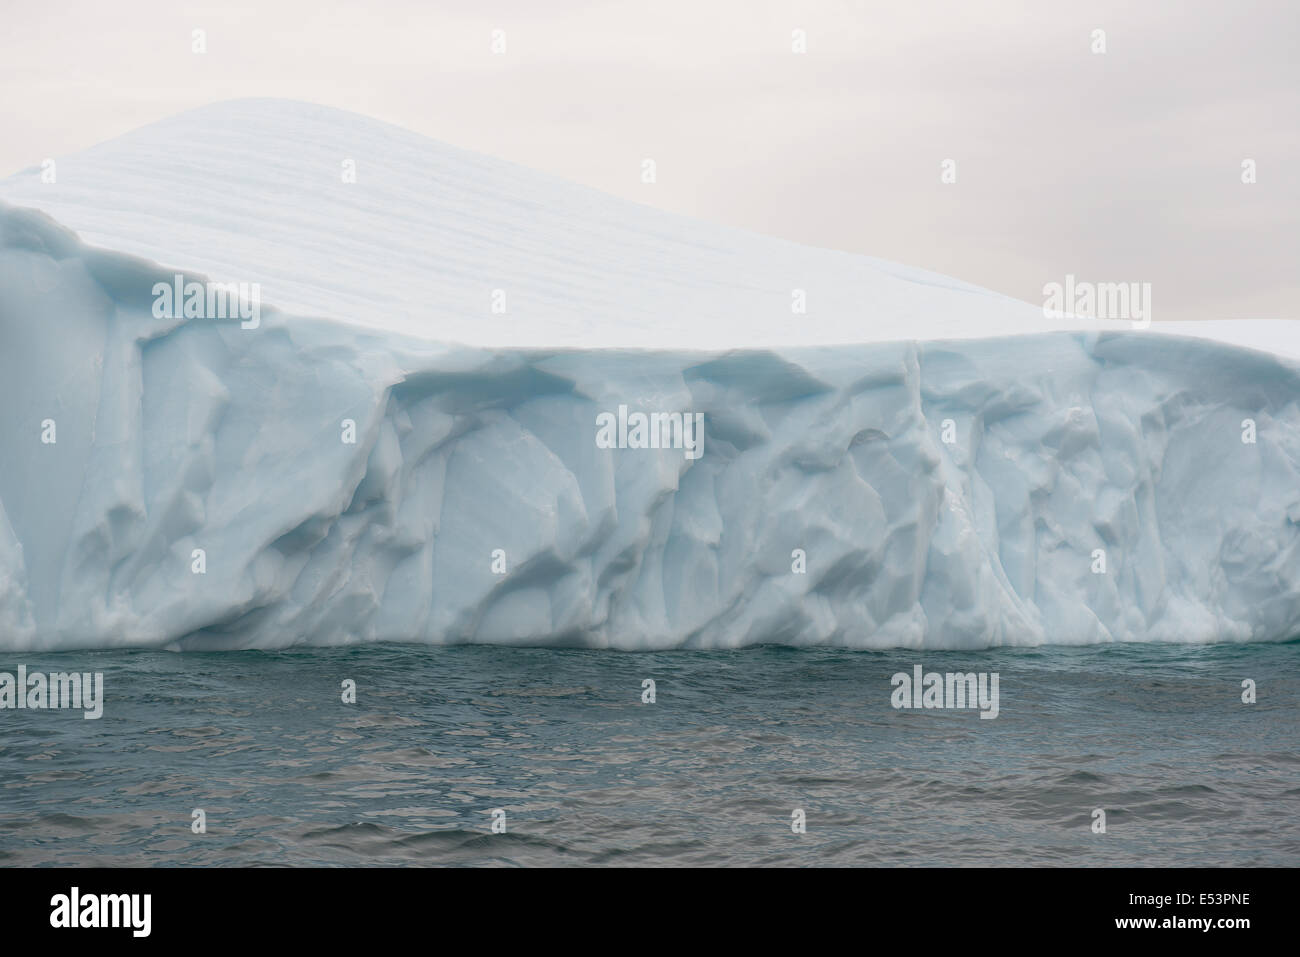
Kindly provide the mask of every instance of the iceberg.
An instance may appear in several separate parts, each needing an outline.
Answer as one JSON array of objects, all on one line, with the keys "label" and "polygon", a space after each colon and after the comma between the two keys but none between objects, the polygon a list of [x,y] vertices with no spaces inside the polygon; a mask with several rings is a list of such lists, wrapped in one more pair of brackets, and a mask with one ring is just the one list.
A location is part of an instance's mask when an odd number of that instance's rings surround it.
[{"label": "iceberg", "polygon": [[1300,337],[1295,322],[1123,323],[1067,317],[951,279],[864,256],[815,249],[679,217],[457,149],[364,117],[301,103],[254,99],[206,106],[0,182],[0,647],[7,651],[132,647],[235,649],[385,641],[569,645],[634,650],[778,644],[969,649],[1009,645],[1286,640],[1300,633]]}]

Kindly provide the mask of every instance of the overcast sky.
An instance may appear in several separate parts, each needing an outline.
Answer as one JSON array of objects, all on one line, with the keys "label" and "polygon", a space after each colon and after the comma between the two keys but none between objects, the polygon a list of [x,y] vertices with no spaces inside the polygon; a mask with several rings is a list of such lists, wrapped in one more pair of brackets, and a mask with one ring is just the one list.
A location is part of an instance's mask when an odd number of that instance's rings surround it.
[{"label": "overcast sky", "polygon": [[[191,107],[243,95],[290,97],[362,112],[461,147],[481,151],[666,209],[824,247],[861,252],[935,270],[1039,304],[1044,283],[1063,280],[1152,282],[1154,319],[1300,318],[1300,4],[1293,0],[1050,2],[896,0],[479,0],[455,2],[289,0],[210,4],[154,0],[0,1],[0,177]],[[643,158],[657,163],[658,183],[641,183]],[[191,53],[192,30],[206,31],[206,54]],[[806,31],[806,54],[792,53],[793,30]],[[1244,160],[1255,162],[1257,183],[1242,183]],[[956,183],[940,181],[946,159],[955,160]],[[492,31],[504,31],[505,53],[492,51]],[[1094,53],[1094,30],[1104,30],[1105,53]]]}]

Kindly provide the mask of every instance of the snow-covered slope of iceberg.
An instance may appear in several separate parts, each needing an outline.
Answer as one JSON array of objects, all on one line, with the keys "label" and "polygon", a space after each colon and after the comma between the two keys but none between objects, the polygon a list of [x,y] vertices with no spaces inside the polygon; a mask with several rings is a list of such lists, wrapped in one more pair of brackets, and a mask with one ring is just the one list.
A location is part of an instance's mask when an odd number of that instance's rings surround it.
[{"label": "snow-covered slope of iceberg", "polygon": [[[0,185],[0,648],[159,646],[226,648],[372,640],[558,642],[625,648],[726,647],[762,642],[949,647],[1126,640],[1280,640],[1300,633],[1300,374],[1292,325],[1224,323],[1181,331],[1269,346],[1269,353],[1205,339],[1044,319],[1040,309],[932,274],[683,220],[442,146],[377,122],[314,107],[255,100],[197,110],[59,162],[54,184],[30,171]],[[175,275],[260,284],[264,304],[257,329],[233,321],[157,317],[155,288]],[[599,423],[621,412],[703,415],[699,448],[602,448]],[[806,289],[808,314],[791,314],[791,290]],[[341,183],[339,166],[354,159],[358,182]]]}]

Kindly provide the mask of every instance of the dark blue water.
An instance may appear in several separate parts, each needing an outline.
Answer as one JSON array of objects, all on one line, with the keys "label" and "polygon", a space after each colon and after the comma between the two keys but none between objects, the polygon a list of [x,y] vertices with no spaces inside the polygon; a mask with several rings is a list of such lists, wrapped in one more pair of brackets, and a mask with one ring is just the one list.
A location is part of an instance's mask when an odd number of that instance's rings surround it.
[{"label": "dark blue water", "polygon": [[[0,711],[0,864],[128,865],[439,864],[1062,865],[1296,865],[1300,853],[1300,641],[1279,645],[1187,647],[1134,645],[961,653],[861,652],[759,648],[738,651],[649,653],[509,648],[389,646],[268,653],[111,652],[0,658],[0,670],[103,671],[105,716],[85,721],[79,711]],[[890,676],[918,664],[929,670],[999,672],[1000,716],[982,721],[976,711],[894,711]],[[1244,678],[1258,682],[1258,703],[1240,702]],[[657,703],[640,703],[644,678],[657,681]],[[506,834],[490,833],[493,808],[506,811]],[[191,833],[191,811],[206,811],[207,834]],[[357,682],[357,704],[340,701],[342,680]],[[1106,810],[1107,834],[1090,830],[1095,808]],[[792,833],[791,813],[805,810],[807,833]]]}]

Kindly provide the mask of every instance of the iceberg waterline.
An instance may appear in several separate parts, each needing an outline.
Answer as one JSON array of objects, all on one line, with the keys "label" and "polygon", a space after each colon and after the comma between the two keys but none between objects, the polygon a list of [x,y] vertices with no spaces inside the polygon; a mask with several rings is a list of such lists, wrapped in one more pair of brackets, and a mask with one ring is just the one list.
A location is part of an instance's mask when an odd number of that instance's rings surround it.
[{"label": "iceberg waterline", "polygon": [[[784,261],[790,244],[725,246],[717,235],[650,212],[613,236],[683,264],[713,257],[722,290],[701,290],[702,277],[642,270],[645,257],[624,257],[615,279],[575,264],[567,275],[513,262],[536,316],[513,328],[504,318],[442,323],[439,279],[411,279],[364,304],[362,281],[328,291],[328,260],[304,239],[287,254],[232,241],[213,245],[212,228],[164,175],[170,221],[182,234],[176,259],[137,256],[149,215],[111,215],[86,201],[47,204],[63,223],[98,222],[97,249],[43,213],[0,204],[0,647],[7,650],[150,646],[204,649],[379,641],[553,643],[619,648],[722,648],[764,643],[961,648],[1050,643],[1283,640],[1300,632],[1300,366],[1283,356],[1155,332],[1061,328],[1034,333],[1027,305],[855,257],[807,250],[803,271],[822,274],[811,295],[844,306],[858,282],[864,316],[971,321],[990,336],[790,345],[786,318],[755,314],[755,348],[636,348],[654,340],[612,333],[599,350],[581,347],[582,333],[656,311],[685,327],[725,301],[759,302],[751,261]],[[197,248],[226,258],[214,279],[261,282],[265,293],[259,324],[159,317],[150,290],[181,272],[196,280]],[[681,443],[600,442],[601,425],[624,414],[702,416],[701,455],[684,455]],[[576,242],[544,206],[503,242],[525,258],[543,255],[526,229]],[[468,198],[448,215],[458,242],[477,209],[504,220],[510,211]],[[359,213],[353,236],[376,264],[372,217]],[[236,201],[262,202],[269,185],[242,178]],[[483,255],[457,267],[469,286],[486,277]],[[131,165],[111,151],[85,178]],[[427,296],[433,331],[412,323]],[[18,180],[0,184],[3,198],[27,188]],[[518,329],[522,347],[494,346]]]}]

